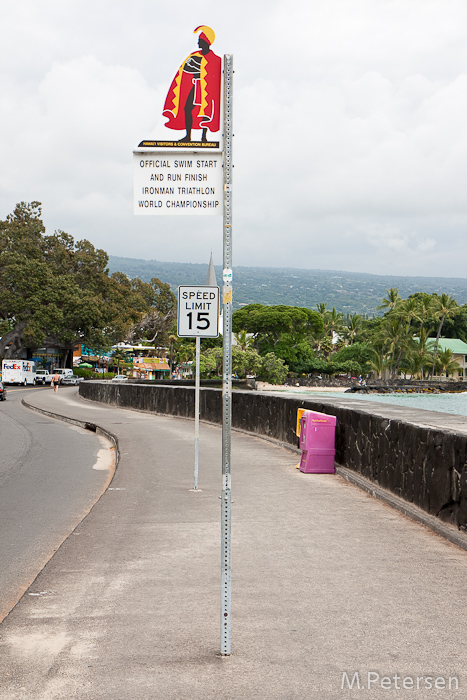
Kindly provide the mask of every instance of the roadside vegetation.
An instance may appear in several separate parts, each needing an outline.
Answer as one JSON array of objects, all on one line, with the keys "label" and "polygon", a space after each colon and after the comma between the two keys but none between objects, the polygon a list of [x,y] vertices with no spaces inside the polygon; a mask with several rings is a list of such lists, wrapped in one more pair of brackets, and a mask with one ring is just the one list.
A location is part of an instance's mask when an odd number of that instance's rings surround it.
[{"label": "roadside vegetation", "polygon": [[82,343],[98,352],[108,350],[117,342],[144,335],[163,343],[176,315],[176,300],[168,285],[157,279],[142,283],[139,279],[130,280],[122,273],[108,274],[108,255],[85,240],[75,242],[72,236],[62,231],[47,236],[41,217],[41,205],[37,202],[28,203],[21,202],[6,220],[0,222],[0,354],[1,358],[18,358],[25,348],[47,345],[63,350],[72,350],[76,343]]},{"label": "roadside vegetation", "polygon": [[[232,352],[233,373],[240,378],[252,375],[272,383],[282,383],[286,377],[313,376],[329,377],[342,376],[348,377],[369,376],[390,380],[399,376],[426,379],[439,375],[456,376],[459,366],[453,359],[452,350],[439,350],[439,338],[457,338],[467,343],[467,305],[461,307],[447,294],[416,293],[403,300],[396,288],[390,288],[379,309],[381,315],[370,319],[357,314],[345,315],[321,302],[315,310],[286,306],[248,305],[233,313],[233,327],[235,342]],[[222,337],[214,340],[201,340],[202,351],[200,369],[202,377],[219,377],[222,372]],[[171,336],[173,363],[192,362],[195,357],[195,342]]]},{"label": "roadside vegetation", "polygon": [[[170,369],[187,367],[195,360],[195,341],[176,336],[177,302],[169,284],[157,278],[144,282],[118,271],[109,274],[108,255],[85,240],[75,242],[72,236],[60,230],[46,236],[39,202],[21,203],[0,225],[0,358],[19,358],[26,348],[48,346],[70,351],[79,342],[97,353],[109,351],[116,343],[141,344],[157,348],[151,354],[167,357]],[[440,338],[457,338],[467,343],[467,304],[461,307],[449,294],[416,292],[403,299],[396,288],[388,288],[373,318],[356,313],[344,314],[322,302],[312,309],[298,306],[251,304],[242,307],[233,313],[234,346],[232,352],[232,372],[239,378],[251,376],[273,383],[283,383],[288,376],[370,376],[391,379],[401,375],[424,379],[441,375],[456,375],[458,367],[450,351],[440,348]],[[201,374],[208,379],[222,376],[222,338],[201,340]],[[133,366],[129,353],[119,349],[113,355],[109,369],[125,373]],[[86,378],[96,376],[93,368],[82,368],[76,372]]]}]

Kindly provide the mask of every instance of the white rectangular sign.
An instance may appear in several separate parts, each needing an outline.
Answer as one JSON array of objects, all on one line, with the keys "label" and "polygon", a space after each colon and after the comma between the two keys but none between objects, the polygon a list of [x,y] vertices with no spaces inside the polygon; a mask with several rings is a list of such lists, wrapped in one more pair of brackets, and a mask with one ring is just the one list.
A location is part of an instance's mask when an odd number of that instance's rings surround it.
[{"label": "white rectangular sign", "polygon": [[179,337],[218,337],[219,333],[219,288],[216,286],[180,286],[178,290],[178,322],[177,333]]},{"label": "white rectangular sign", "polygon": [[134,213],[138,215],[223,215],[223,178],[222,153],[214,152],[135,152],[133,160],[134,168]]}]

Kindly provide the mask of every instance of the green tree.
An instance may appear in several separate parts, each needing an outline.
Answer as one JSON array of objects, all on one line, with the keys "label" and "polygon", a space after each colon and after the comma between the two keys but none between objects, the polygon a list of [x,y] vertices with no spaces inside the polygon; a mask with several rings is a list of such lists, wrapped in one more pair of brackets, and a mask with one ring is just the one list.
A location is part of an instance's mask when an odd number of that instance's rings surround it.
[{"label": "green tree", "polygon": [[420,306],[416,299],[408,297],[410,298],[401,301],[394,310],[394,315],[402,319],[406,324],[406,331],[408,332],[411,327],[416,323],[420,323],[422,319],[420,312]]},{"label": "green tree", "polygon": [[349,345],[351,345],[356,342],[363,329],[363,317],[356,313],[348,315],[347,321],[343,329],[343,335]]},{"label": "green tree", "polygon": [[388,290],[386,290],[387,294],[387,298],[384,298],[381,305],[377,307],[377,310],[385,310],[390,312],[394,310],[401,300],[401,298],[399,294],[399,290],[396,288],[391,288]]},{"label": "green tree", "polygon": [[444,350],[439,351],[436,360],[436,369],[438,374],[445,374],[447,378],[449,375],[459,371],[459,365],[453,358],[453,354],[451,349],[447,348]]},{"label": "green tree", "polygon": [[96,249],[86,240],[75,242],[70,235],[60,231],[47,236],[41,217],[41,205],[37,202],[28,203],[21,202],[6,220],[0,222],[0,317],[3,333],[0,343],[0,355],[6,357],[19,357],[25,349],[45,345],[71,350],[77,341],[97,350],[106,349],[124,337],[130,327],[138,321],[148,308],[147,301],[139,292],[134,290],[125,276],[109,276],[107,268],[108,256],[103,250]]},{"label": "green tree", "polygon": [[381,378],[385,370],[386,364],[384,353],[382,348],[372,347],[373,354],[372,358],[369,363],[372,373],[375,374],[377,378]]},{"label": "green tree", "polygon": [[151,343],[157,342],[159,346],[167,344],[170,332],[177,315],[177,300],[170,288],[169,284],[163,282],[157,278],[153,278],[150,283],[145,283],[138,279],[131,280],[131,290],[143,298],[146,302],[147,310],[138,321],[130,329],[126,337],[127,342],[146,340]]},{"label": "green tree", "polygon": [[433,362],[433,353],[428,346],[428,333],[426,329],[422,327],[418,337],[412,340],[408,352],[401,365],[406,373],[408,372],[413,376],[419,376],[423,380],[425,376],[425,370],[432,366]]},{"label": "green tree", "polygon": [[212,373],[216,376],[222,376],[223,358],[223,349],[219,347],[210,348],[202,353],[207,359],[210,368],[209,377]]},{"label": "green tree", "polygon": [[433,355],[434,355],[433,364],[433,369],[432,374],[434,375],[439,342],[443,325],[446,318],[452,318],[458,314],[460,310],[456,301],[447,294],[443,293],[440,297],[436,296],[435,316],[439,319],[439,323],[436,337]]},{"label": "green tree", "polygon": [[254,338],[248,334],[246,330],[241,330],[233,334],[237,345],[239,347],[243,350],[245,350],[254,343]]},{"label": "green tree", "polygon": [[325,335],[329,337],[333,340],[334,338],[334,334],[338,335],[344,333],[344,315],[337,311],[335,307],[333,307],[332,311],[326,311],[323,316],[324,329]]},{"label": "green tree", "polygon": [[259,375],[262,380],[272,384],[283,384],[288,374],[288,368],[283,359],[278,357],[272,352],[265,355],[262,359],[262,363]]},{"label": "green tree", "polygon": [[357,373],[365,375],[370,373],[372,369],[371,362],[374,360],[372,348],[368,343],[355,343],[351,345],[345,346],[332,355],[331,359],[334,365],[338,366],[338,372],[348,371],[345,368],[345,363],[352,362],[352,371]]},{"label": "green tree", "polygon": [[466,304],[459,308],[459,313],[455,316],[451,318],[446,318],[443,327],[443,336],[447,338],[457,338],[467,343],[467,304]]},{"label": "green tree", "polygon": [[232,371],[240,378],[244,378],[248,375],[252,375],[256,376],[261,370],[262,366],[262,358],[255,349],[248,347],[243,351],[239,346],[233,346],[232,351]]},{"label": "green tree", "polygon": [[210,377],[212,373],[216,373],[216,360],[212,353],[200,353],[200,376],[206,377]]},{"label": "green tree", "polygon": [[301,307],[279,306],[265,306],[258,304],[252,304],[240,309],[233,314],[232,325],[234,332],[245,331],[254,335],[254,343],[259,352],[263,356],[271,352],[292,367],[299,357],[299,346],[316,332],[320,332],[324,326],[322,320],[317,312]]}]

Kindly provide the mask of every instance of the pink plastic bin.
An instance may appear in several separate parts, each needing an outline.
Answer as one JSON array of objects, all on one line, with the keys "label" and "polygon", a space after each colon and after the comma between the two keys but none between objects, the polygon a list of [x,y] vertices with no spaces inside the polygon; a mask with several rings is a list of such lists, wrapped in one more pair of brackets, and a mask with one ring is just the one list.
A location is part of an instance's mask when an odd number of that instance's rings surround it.
[{"label": "pink plastic bin", "polygon": [[336,417],[318,412],[306,410],[301,417],[300,432],[300,446],[302,453],[300,464],[300,471],[307,473],[335,473],[335,439]]}]

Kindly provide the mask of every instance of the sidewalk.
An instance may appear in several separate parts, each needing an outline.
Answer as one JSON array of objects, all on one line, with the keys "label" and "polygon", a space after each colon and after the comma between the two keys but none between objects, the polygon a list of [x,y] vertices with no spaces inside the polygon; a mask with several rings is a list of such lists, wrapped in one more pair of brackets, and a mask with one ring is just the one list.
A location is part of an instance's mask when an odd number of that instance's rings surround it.
[{"label": "sidewalk", "polygon": [[[295,468],[298,456],[267,441],[234,432],[232,436],[232,656],[220,657],[220,540],[221,428],[201,424],[199,493],[193,493],[194,429],[191,421],[106,407],[79,399],[74,389],[28,394],[28,401],[38,407],[100,425],[118,438],[121,458],[115,477],[100,501],[62,546],[0,627],[0,700],[207,700],[268,699],[333,700],[343,698],[466,698],[467,688],[467,611],[465,603],[467,553],[389,508],[336,475],[303,475]],[[352,691],[345,679],[354,680]]]}]

